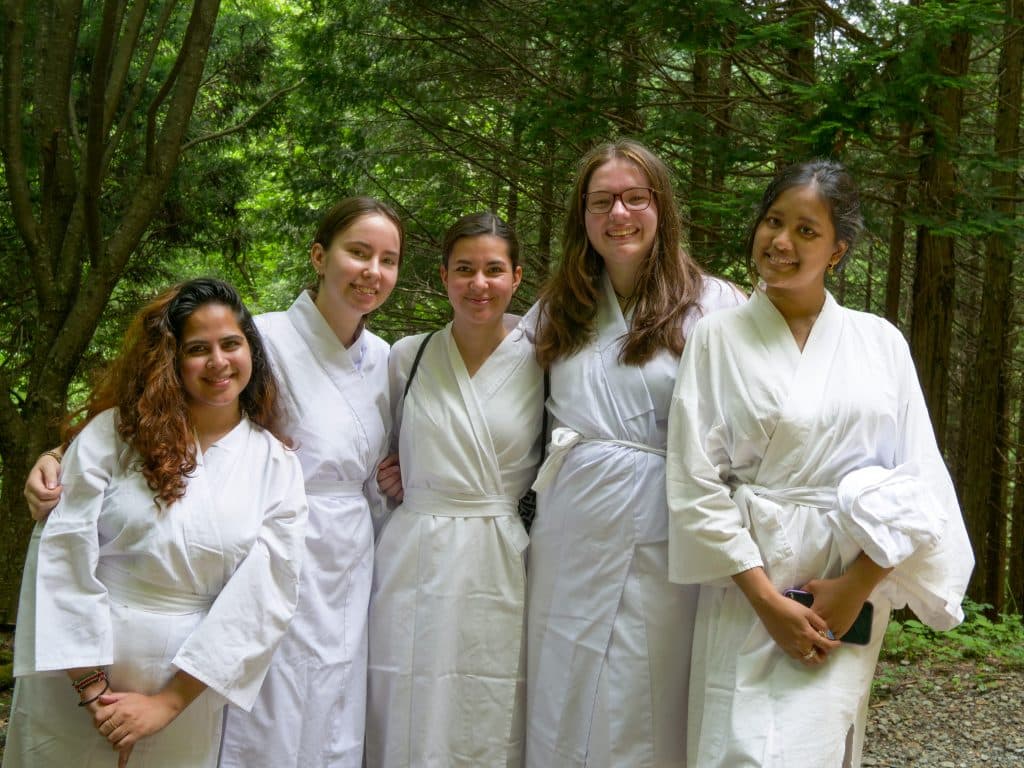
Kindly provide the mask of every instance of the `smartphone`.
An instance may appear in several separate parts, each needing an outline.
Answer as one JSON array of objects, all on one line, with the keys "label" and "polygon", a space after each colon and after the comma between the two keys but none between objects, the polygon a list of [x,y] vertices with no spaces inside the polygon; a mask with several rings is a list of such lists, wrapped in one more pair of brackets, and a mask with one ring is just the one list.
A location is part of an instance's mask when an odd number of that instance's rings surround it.
[{"label": "smartphone", "polygon": [[[871,602],[865,601],[860,612],[848,632],[840,638],[842,642],[861,645],[867,645],[870,640],[871,631],[873,620],[873,606]],[[792,588],[784,590],[784,596],[793,599],[807,607],[811,607],[813,603],[813,594],[801,589]]]}]

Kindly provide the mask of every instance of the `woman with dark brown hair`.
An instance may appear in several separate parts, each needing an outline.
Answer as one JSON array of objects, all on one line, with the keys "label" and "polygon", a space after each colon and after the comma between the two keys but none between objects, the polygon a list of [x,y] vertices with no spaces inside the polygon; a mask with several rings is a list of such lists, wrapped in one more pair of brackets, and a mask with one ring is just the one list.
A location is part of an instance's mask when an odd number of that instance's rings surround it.
[{"label": "woman with dark brown hair", "polygon": [[907,606],[934,629],[950,629],[963,619],[961,604],[974,562],[953,484],[939,451],[908,346],[898,329],[882,318],[841,307],[826,289],[827,276],[844,265],[863,227],[858,190],[848,171],[835,160],[816,160],[787,167],[768,185],[748,232],[747,253],[760,282],[746,305],[700,321],[683,356],[670,412],[667,482],[671,579],[700,587],[691,665],[688,765],[704,767],[837,768],[860,765],[871,684],[891,609]]},{"label": "woman with dark brown hair", "polygon": [[668,408],[679,358],[691,326],[703,314],[742,302],[745,297],[728,283],[706,276],[681,246],[679,219],[667,167],[642,144],[627,140],[598,146],[583,158],[569,205],[561,263],[531,313],[539,362],[550,370],[551,393],[547,403],[554,428],[549,456],[537,477],[538,509],[531,533],[528,632],[527,766],[684,766],[688,665],[696,589],[670,584],[667,577],[667,517],[664,454]]},{"label": "woman with dark brown hair", "polygon": [[515,234],[505,222],[490,212],[462,216],[445,234],[439,271],[452,307],[453,320],[438,332],[407,337],[395,343],[390,360],[396,444],[401,454],[400,484],[393,466],[380,472],[381,485],[401,500],[378,536],[370,616],[369,693],[365,763],[376,768],[436,766],[447,768],[522,768],[525,694],[524,637],[527,535],[516,505],[532,481],[539,461],[543,414],[542,375],[519,318],[505,313],[522,277]]},{"label": "woman with dark brown hair", "polygon": [[64,460],[62,501],[33,535],[22,588],[16,643],[15,673],[18,677],[4,759],[6,767],[123,766],[134,751],[133,763],[162,768],[217,765],[224,700],[246,710],[252,706],[295,607],[307,506],[298,459],[281,443],[276,384],[254,322],[231,285],[204,278],[174,287],[144,307],[132,323],[121,353],[86,405],[87,422],[70,444]]}]

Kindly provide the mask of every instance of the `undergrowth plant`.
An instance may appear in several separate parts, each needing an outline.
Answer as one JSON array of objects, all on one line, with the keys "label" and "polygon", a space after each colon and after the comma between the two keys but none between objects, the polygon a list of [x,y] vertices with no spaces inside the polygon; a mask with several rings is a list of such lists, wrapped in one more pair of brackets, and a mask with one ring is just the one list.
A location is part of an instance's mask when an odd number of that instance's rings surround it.
[{"label": "undergrowth plant", "polygon": [[991,620],[986,614],[993,606],[964,599],[965,621],[958,626],[946,632],[935,631],[913,618],[902,621],[890,621],[882,647],[881,657],[890,660],[914,660],[927,658],[937,661],[953,662],[965,660],[991,660],[1015,666],[1024,666],[1024,623],[1020,614],[1000,614],[998,622]]}]

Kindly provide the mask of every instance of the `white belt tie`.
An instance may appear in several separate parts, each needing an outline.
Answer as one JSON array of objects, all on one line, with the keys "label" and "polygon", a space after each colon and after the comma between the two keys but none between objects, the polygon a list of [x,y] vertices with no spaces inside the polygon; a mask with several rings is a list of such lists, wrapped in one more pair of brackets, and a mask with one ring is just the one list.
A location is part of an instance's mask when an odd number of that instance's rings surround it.
[{"label": "white belt tie", "polygon": [[781,503],[817,508],[825,512],[834,509],[837,503],[836,488],[826,486],[773,489],[751,484],[741,484],[733,492],[733,500],[743,516],[745,523],[762,554],[766,565],[769,569],[794,555],[794,550],[787,536],[781,520]]},{"label": "white belt tie", "polygon": [[215,595],[201,595],[180,590],[171,590],[151,584],[108,564],[101,563],[97,565],[96,575],[106,588],[112,601],[132,607],[161,614],[180,615],[191,614],[207,611],[215,600]]},{"label": "white belt tie", "polygon": [[559,427],[554,430],[547,451],[547,455],[539,470],[532,488],[539,492],[549,486],[557,475],[570,450],[578,444],[589,442],[596,442],[609,443],[650,453],[664,457],[667,451],[646,444],[611,438],[587,438],[578,432],[567,427]]},{"label": "white belt tie", "polygon": [[321,479],[312,479],[305,482],[305,490],[307,495],[320,496],[342,497],[363,496],[363,483],[359,481],[352,481]]},{"label": "white belt tie", "polygon": [[495,517],[514,516],[518,514],[518,499],[505,495],[482,496],[478,495],[465,495],[446,493],[424,488],[412,488],[405,491],[402,506],[417,513],[446,517]]}]

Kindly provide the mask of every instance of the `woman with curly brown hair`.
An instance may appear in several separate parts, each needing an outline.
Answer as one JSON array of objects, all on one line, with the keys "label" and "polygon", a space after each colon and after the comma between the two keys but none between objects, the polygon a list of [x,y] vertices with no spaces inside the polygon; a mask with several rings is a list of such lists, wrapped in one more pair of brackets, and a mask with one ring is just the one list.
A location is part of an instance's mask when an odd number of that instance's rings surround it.
[{"label": "woman with curly brown hair", "polygon": [[[404,228],[393,208],[371,197],[355,196],[339,200],[322,217],[308,255],[317,278],[285,311],[263,314],[255,318],[281,387],[284,430],[293,440],[303,469],[310,512],[300,596],[294,619],[279,648],[260,694],[250,713],[228,707],[220,764],[224,768],[255,768],[259,766],[317,768],[360,768],[363,758],[367,668],[367,613],[373,570],[374,548],[371,509],[379,503],[374,476],[385,451],[390,422],[388,392],[388,344],[366,328],[365,317],[382,305],[395,287],[404,244]],[[25,494],[34,517],[43,517],[60,496],[59,464],[49,451],[36,462],[26,483]]]},{"label": "woman with curly brown hair", "polygon": [[133,763],[162,768],[216,765],[224,701],[246,709],[253,705],[274,652],[295,609],[306,515],[301,466],[280,440],[276,384],[254,322],[231,285],[202,278],[171,288],[142,309],[131,325],[121,353],[85,407],[87,422],[70,444],[63,462],[63,498],[33,538],[20,602],[15,664],[16,688],[4,761],[5,767],[123,766],[134,751]]},{"label": "woman with curly brown hair", "polygon": [[680,353],[693,322],[702,314],[744,301],[741,293],[726,282],[705,276],[681,246],[679,218],[666,165],[639,143],[625,140],[597,147],[583,158],[569,205],[561,263],[532,312],[539,362],[550,370],[550,396],[547,403],[554,428],[551,451],[537,478],[538,510],[531,532],[528,631],[527,764],[531,766],[684,766],[688,664],[697,589],[669,584],[667,570],[667,517],[664,455],[668,409]]}]

